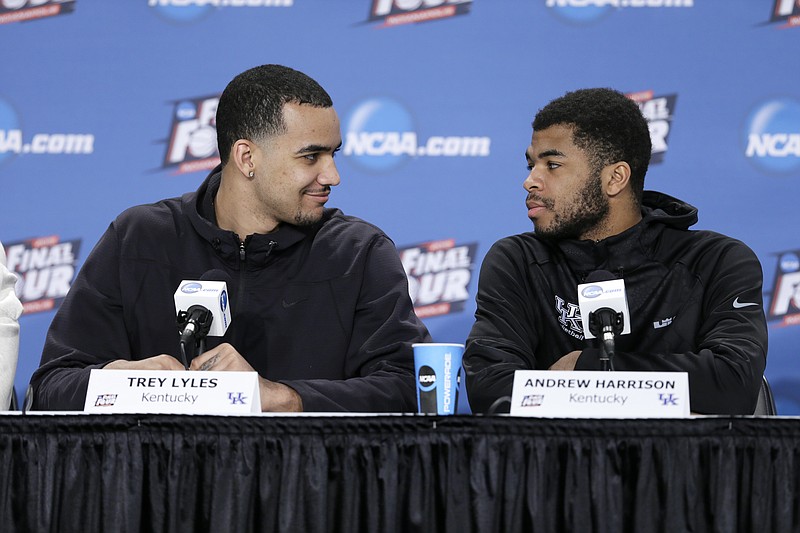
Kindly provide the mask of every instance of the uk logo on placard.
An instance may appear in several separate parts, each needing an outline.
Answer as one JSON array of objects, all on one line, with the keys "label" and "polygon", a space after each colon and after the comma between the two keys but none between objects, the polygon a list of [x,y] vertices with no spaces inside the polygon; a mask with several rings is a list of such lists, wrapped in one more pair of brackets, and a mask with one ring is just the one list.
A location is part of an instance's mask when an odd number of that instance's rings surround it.
[{"label": "uk logo on placard", "polygon": [[24,241],[5,243],[8,270],[15,273],[19,277],[16,287],[16,293],[23,306],[23,314],[29,314],[48,311],[57,308],[66,296],[71,287],[76,271],[76,265],[81,243],[80,239],[61,241],[60,237],[54,236],[32,238]]},{"label": "uk logo on placard", "polygon": [[627,94],[628,97],[636,102],[647,121],[651,139],[652,149],[650,164],[657,164],[662,163],[669,147],[668,140],[671,130],[677,97],[675,93],[656,96],[654,90],[647,90]]},{"label": "uk logo on placard", "polygon": [[800,249],[779,253],[776,272],[772,292],[772,299],[767,312],[767,319],[771,321],[780,321],[777,326],[787,326],[800,324]]},{"label": "uk logo on placard", "polygon": [[473,0],[372,0],[368,18],[368,22],[382,22],[381,27],[387,27],[445,19],[460,15],[469,14]]},{"label": "uk logo on placard", "polygon": [[477,243],[456,244],[454,238],[445,240],[433,241],[397,249],[409,281],[409,291],[417,315],[422,318],[455,313],[463,310],[466,302],[470,297],[469,286],[472,276]]},{"label": "uk logo on placard", "polygon": [[163,169],[172,169],[177,174],[210,170],[220,163],[219,153],[217,148],[216,125],[216,113],[220,95],[211,95],[202,97],[188,98],[175,102],[169,137],[166,142],[167,148],[163,164]]},{"label": "uk logo on placard", "polygon": [[75,9],[76,0],[2,0],[0,3],[0,24],[28,21],[52,17],[72,13]]},{"label": "uk logo on placard", "polygon": [[769,23],[774,24],[780,24],[779,28],[783,29],[800,26],[800,1],[796,0],[773,0],[774,4],[772,10],[772,14]]}]

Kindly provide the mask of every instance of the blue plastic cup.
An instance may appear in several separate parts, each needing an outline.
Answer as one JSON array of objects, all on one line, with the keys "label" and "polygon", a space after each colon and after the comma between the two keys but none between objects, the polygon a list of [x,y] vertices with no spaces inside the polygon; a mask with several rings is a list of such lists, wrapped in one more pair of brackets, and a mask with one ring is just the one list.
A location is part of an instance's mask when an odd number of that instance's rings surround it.
[{"label": "blue plastic cup", "polygon": [[450,415],[456,413],[462,359],[464,348],[464,344],[436,343],[416,343],[412,345],[414,354],[417,389],[418,412],[426,414]]}]

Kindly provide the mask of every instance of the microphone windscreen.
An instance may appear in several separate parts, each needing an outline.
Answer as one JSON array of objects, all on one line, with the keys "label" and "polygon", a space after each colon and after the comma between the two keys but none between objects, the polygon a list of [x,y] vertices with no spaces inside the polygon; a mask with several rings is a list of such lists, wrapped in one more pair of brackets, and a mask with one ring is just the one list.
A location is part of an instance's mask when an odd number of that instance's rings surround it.
[{"label": "microphone windscreen", "polygon": [[597,270],[590,273],[586,278],[585,283],[593,283],[613,280],[618,278],[612,274],[612,273],[606,270]]},{"label": "microphone windscreen", "polygon": [[219,281],[227,283],[231,281],[230,275],[226,272],[220,269],[211,269],[200,276],[199,281]]}]

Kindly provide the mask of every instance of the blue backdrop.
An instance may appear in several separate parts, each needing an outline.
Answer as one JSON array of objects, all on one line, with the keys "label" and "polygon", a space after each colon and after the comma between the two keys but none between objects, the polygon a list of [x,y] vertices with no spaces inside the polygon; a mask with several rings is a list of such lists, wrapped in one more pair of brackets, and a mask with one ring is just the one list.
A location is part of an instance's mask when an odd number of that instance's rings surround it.
[{"label": "blue backdrop", "polygon": [[717,230],[747,242],[762,260],[771,339],[767,368],[781,414],[800,414],[800,241],[797,203],[800,187],[800,0],[126,0],[0,0],[0,195],[0,239],[7,248],[11,268],[23,278],[17,289],[27,309],[21,320],[21,352],[16,384],[21,394],[38,362],[47,328],[76,271],[111,220],[125,208],[194,190],[216,160],[213,116],[218,95],[233,75],[261,63],[282,63],[311,74],[332,94],[346,141],[339,163],[342,179],[329,204],[381,226],[397,244],[410,277],[415,304],[438,342],[463,342],[471,326],[478,267],[489,246],[503,236],[530,230],[522,187],[531,118],[542,105],[572,88],[611,86],[635,97],[650,121],[655,153],[646,185],[691,202],[701,210],[698,228]]}]

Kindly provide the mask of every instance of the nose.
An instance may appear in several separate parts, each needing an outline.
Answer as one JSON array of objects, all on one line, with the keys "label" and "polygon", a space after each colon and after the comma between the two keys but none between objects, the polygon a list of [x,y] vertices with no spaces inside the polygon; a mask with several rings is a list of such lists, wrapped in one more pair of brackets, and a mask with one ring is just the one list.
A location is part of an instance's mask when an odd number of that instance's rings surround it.
[{"label": "nose", "polygon": [[341,180],[338,170],[334,161],[333,157],[330,157],[326,165],[324,166],[319,174],[317,181],[322,185],[327,186],[335,186],[339,184]]},{"label": "nose", "polygon": [[543,183],[537,172],[535,167],[533,167],[524,181],[523,186],[526,191],[530,192],[534,190],[542,190]]}]

